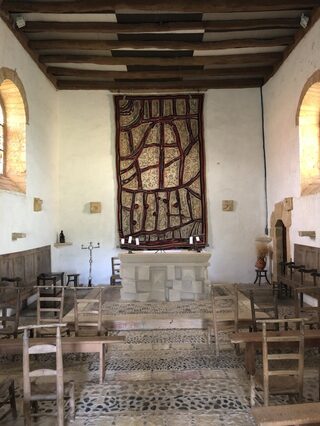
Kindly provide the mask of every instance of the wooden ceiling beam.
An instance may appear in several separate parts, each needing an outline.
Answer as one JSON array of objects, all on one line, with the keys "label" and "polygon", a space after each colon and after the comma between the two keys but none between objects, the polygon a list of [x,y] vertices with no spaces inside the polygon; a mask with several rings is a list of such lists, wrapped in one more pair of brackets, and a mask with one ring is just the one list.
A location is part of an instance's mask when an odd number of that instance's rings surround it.
[{"label": "wooden ceiling beam", "polygon": [[228,88],[261,87],[263,83],[263,79],[243,79],[221,80],[205,80],[162,82],[109,82],[92,80],[94,81],[84,80],[85,81],[74,80],[61,80],[59,79],[57,84],[58,89],[65,90],[116,90],[120,91],[133,90],[170,90],[181,89],[192,90]]},{"label": "wooden ceiling beam", "polygon": [[294,42],[287,47],[283,53],[282,56],[281,60],[277,62],[274,66],[273,70],[269,75],[266,80],[267,81],[274,75],[290,54],[301,41],[304,37],[311,29],[315,24],[317,22],[320,20],[320,6],[316,8],[315,8],[310,16],[308,24],[306,28],[302,28],[302,27],[295,33],[294,38]]},{"label": "wooden ceiling beam", "polygon": [[216,76],[233,76],[262,77],[268,74],[273,69],[270,67],[257,67],[235,68],[226,68],[202,70],[188,70],[156,71],[111,71],[91,70],[57,67],[48,67],[47,72],[56,76],[70,76],[82,78],[89,78],[126,79],[130,80],[143,79],[141,80],[152,79],[179,78],[186,78],[195,77],[200,78]]},{"label": "wooden ceiling beam", "polygon": [[169,0],[93,0],[63,1],[57,1],[53,2],[47,1],[11,0],[4,0],[2,6],[3,10],[16,13],[94,13],[133,12],[141,12],[204,13],[252,12],[259,11],[274,11],[311,8],[319,5],[319,0],[214,0],[177,0],[173,1]]},{"label": "wooden ceiling beam", "polygon": [[263,47],[286,46],[293,42],[293,37],[276,37],[268,39],[261,39],[257,38],[251,39],[236,39],[216,41],[198,42],[174,41],[136,41],[90,40],[67,40],[63,39],[33,40],[29,42],[29,46],[34,49],[46,50],[57,49],[68,50],[66,49],[93,50],[105,50],[128,49],[144,49],[199,50],[215,50],[252,47]]},{"label": "wooden ceiling beam", "polygon": [[299,27],[300,18],[270,18],[268,19],[254,19],[232,20],[207,21],[191,22],[150,23],[125,24],[109,22],[64,22],[42,21],[27,21],[25,26],[21,30],[27,33],[53,32],[68,33],[144,33],[186,31],[186,32],[195,30],[217,32],[237,31],[248,30],[283,29],[294,29]]},{"label": "wooden ceiling beam", "polygon": [[47,74],[47,67],[44,63],[39,60],[39,54],[30,48],[28,44],[28,40],[26,35],[18,30],[16,27],[12,17],[1,9],[1,2],[0,5],[0,16],[9,29],[13,34],[25,50],[30,56],[42,72],[49,80],[56,88],[56,78],[52,75]]},{"label": "wooden ceiling beam", "polygon": [[281,60],[283,54],[276,52],[274,53],[250,54],[224,55],[208,56],[178,57],[170,57],[166,58],[162,57],[118,57],[91,55],[67,55],[69,54],[40,55],[40,61],[43,63],[80,63],[106,65],[130,65],[153,66],[174,66],[178,67],[189,66],[200,66],[229,65],[252,64],[258,64],[269,65]]}]

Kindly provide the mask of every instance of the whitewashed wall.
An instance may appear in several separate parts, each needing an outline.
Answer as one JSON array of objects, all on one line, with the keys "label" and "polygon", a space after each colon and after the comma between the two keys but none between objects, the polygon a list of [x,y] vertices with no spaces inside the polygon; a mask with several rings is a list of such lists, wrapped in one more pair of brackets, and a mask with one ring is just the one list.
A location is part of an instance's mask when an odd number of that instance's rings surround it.
[{"label": "whitewashed wall", "polygon": [[[209,91],[205,96],[204,119],[207,180],[207,192],[209,235],[209,251],[213,252],[209,278],[215,281],[251,281],[254,277],[254,264],[255,260],[254,239],[264,231],[263,183],[263,170],[260,104],[259,91],[255,89]],[[101,248],[94,250],[93,277],[94,283],[107,283],[111,272],[110,261],[111,256],[118,253],[116,200],[115,143],[114,109],[112,96],[100,91],[65,91],[59,93],[60,151],[60,182],[59,186],[60,200],[60,226],[64,231],[67,239],[73,242],[72,246],[54,249],[59,257],[59,269],[69,271],[73,270],[81,273],[81,281],[86,282],[88,274],[88,252],[80,248],[82,244],[101,242]],[[235,212],[222,212],[221,205],[223,199],[235,199]],[[89,214],[89,201],[102,201],[102,214]]]},{"label": "whitewashed wall", "polygon": [[[208,216],[209,230],[209,249],[212,253],[212,265],[210,269],[210,278],[215,281],[236,282],[251,282],[255,277],[254,263],[256,259],[254,238],[264,234],[265,222],[264,197],[263,160],[260,102],[260,94],[258,89],[239,89],[237,90],[221,90],[209,91],[206,99],[204,112],[205,116],[205,132]],[[222,211],[221,204],[224,199],[230,199],[235,201],[235,209],[232,213]]]},{"label": "whitewashed wall", "polygon": [[[24,86],[29,106],[29,125],[27,126],[26,143],[27,171],[27,190],[26,194],[11,193],[0,189],[0,254],[24,250],[54,243],[57,221],[57,193],[58,187],[57,182],[58,160],[57,117],[57,94],[55,90],[1,20],[0,21],[0,66],[15,69]],[[43,212],[33,212],[33,197],[43,198]],[[27,238],[11,241],[12,232],[22,232],[27,234]]]},{"label": "whitewashed wall", "polygon": [[[318,21],[287,59],[276,74],[264,87],[263,91],[264,97],[268,174],[269,211],[272,212],[275,203],[281,201],[286,197],[294,197],[294,208],[292,212],[292,225],[290,235],[291,248],[296,243],[320,247],[320,194],[300,197],[299,142],[299,129],[295,122],[295,118],[300,96],[305,83],[308,79],[320,66],[320,22]],[[317,236],[315,240],[305,237],[299,237],[298,230],[315,231]]]},{"label": "whitewashed wall", "polygon": [[[30,110],[30,124],[27,129],[27,195],[17,195],[0,190],[0,254],[32,248],[55,242],[57,234],[63,228],[66,238],[74,245],[61,248],[52,247],[53,269],[80,272],[82,282],[86,282],[88,274],[88,252],[79,248],[84,244],[100,242],[102,248],[94,250],[93,283],[107,283],[110,275],[110,257],[117,253],[116,181],[114,144],[115,138],[113,97],[105,92],[67,91],[57,93],[0,20],[0,65],[16,70],[25,87]],[[209,250],[212,254],[210,277],[212,281],[241,282],[251,281],[254,277],[254,239],[264,231],[263,167],[261,132],[260,99],[257,88],[236,90],[209,90],[205,96],[204,119],[206,160]],[[221,205],[223,199],[234,199],[236,209],[232,212],[222,212]],[[102,214],[89,214],[89,201],[102,201]],[[42,212],[33,212],[33,197],[41,197],[44,202]],[[11,232],[27,232],[27,238],[11,242]]]},{"label": "whitewashed wall", "polygon": [[[93,280],[95,284],[109,282],[111,256],[117,253],[116,227],[117,223],[116,210],[116,197],[115,152],[114,116],[113,97],[101,91],[79,91],[71,92],[59,92],[60,136],[60,151],[59,194],[60,227],[64,232],[67,241],[71,241],[74,245],[53,249],[59,254],[59,269],[67,271],[76,271],[81,273],[81,282],[87,282],[88,274],[88,250],[81,250],[81,244],[87,245],[91,240],[95,245],[98,241],[102,247],[93,251],[94,260],[93,265]],[[93,201],[98,201],[102,203],[102,214],[90,214],[88,204]]]}]

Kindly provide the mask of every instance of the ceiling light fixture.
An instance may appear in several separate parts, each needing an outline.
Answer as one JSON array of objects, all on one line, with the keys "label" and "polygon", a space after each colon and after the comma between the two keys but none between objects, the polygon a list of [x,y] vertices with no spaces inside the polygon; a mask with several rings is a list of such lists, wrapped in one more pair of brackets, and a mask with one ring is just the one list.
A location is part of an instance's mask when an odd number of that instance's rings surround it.
[{"label": "ceiling light fixture", "polygon": [[26,23],[24,18],[21,16],[17,16],[15,20],[16,25],[18,28],[22,28],[25,27]]},{"label": "ceiling light fixture", "polygon": [[305,29],[307,26],[309,21],[309,17],[305,15],[304,14],[303,12],[300,19],[300,26]]}]

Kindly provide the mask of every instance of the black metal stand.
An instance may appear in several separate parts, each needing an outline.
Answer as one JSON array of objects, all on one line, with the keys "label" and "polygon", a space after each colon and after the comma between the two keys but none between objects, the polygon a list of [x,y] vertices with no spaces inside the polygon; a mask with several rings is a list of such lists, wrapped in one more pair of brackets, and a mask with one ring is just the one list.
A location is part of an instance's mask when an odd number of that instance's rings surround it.
[{"label": "black metal stand", "polygon": [[100,248],[100,244],[98,241],[97,246],[93,246],[92,242],[89,242],[89,244],[86,248],[84,245],[81,245],[81,249],[85,249],[89,250],[89,271],[88,282],[88,286],[91,287],[92,285],[92,266],[93,260],[92,253],[93,249],[98,248]]}]

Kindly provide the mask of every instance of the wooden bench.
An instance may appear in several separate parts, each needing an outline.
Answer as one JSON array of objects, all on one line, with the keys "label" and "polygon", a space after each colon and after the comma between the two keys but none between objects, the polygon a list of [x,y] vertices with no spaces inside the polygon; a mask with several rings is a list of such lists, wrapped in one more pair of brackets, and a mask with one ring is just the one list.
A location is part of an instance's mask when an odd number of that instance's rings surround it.
[{"label": "wooden bench", "polygon": [[[92,337],[62,337],[62,353],[99,353],[99,382],[103,383],[105,375],[105,355],[108,345],[112,344],[125,342],[125,336],[96,336]],[[2,339],[0,342],[0,354],[22,354],[23,344],[22,339]],[[48,337],[46,338],[36,338],[30,339],[30,344],[34,345],[37,344],[55,344],[55,337]]]},{"label": "wooden bench", "polygon": [[256,422],[260,426],[278,426],[301,425],[320,424],[320,402],[315,403],[308,403],[289,405],[285,405],[262,407],[256,407],[251,410]]},{"label": "wooden bench", "polygon": [[42,272],[51,270],[51,246],[44,246],[36,248],[12,253],[0,255],[0,278],[5,278],[14,279],[18,276],[21,280],[18,285],[21,290],[20,296],[22,305],[25,305],[30,297],[36,293],[34,286],[37,284],[37,276]]},{"label": "wooden bench", "polygon": [[[256,353],[257,349],[261,350],[262,346],[262,332],[238,332],[231,335],[231,343],[236,344],[245,344],[245,365],[246,369],[250,376],[254,376],[255,372],[256,358]],[[304,334],[305,346],[310,347],[320,347],[320,329],[305,329]],[[282,331],[278,332],[276,331],[271,333],[275,336],[287,335],[291,331]],[[292,330],[292,334],[296,333]]]}]

